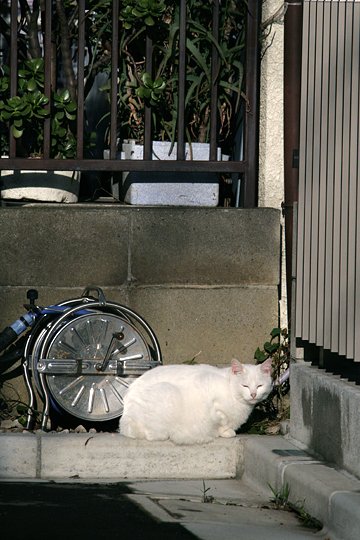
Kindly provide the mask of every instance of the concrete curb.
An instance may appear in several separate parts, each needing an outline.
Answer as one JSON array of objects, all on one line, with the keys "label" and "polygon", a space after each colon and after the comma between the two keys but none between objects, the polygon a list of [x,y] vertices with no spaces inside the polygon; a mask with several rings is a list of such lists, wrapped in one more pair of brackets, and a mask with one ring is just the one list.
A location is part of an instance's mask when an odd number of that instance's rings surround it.
[{"label": "concrete curb", "polygon": [[244,450],[244,461],[245,465],[244,478],[258,486],[264,488],[271,486],[276,492],[288,483],[290,490],[289,501],[297,505],[324,524],[325,528],[329,531],[329,540],[358,540],[360,528],[360,481],[346,472],[337,470],[324,462],[315,459],[304,450],[295,445],[291,440],[281,437],[252,436],[246,439]]},{"label": "concrete curb", "polygon": [[233,478],[243,475],[243,448],[244,438],[240,437],[232,439],[218,439],[208,444],[192,446],[178,446],[169,441],[159,442],[138,441],[126,438],[117,433],[31,433],[25,432],[8,434],[0,433],[0,479],[48,479],[71,478],[94,479],[102,478],[115,479],[150,479],[159,478],[166,479],[189,478]]}]

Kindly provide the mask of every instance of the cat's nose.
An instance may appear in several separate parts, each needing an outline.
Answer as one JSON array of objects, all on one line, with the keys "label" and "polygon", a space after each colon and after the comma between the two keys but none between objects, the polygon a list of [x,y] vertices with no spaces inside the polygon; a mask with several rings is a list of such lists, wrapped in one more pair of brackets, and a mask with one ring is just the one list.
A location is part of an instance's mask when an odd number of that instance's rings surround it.
[{"label": "cat's nose", "polygon": [[251,395],[252,399],[255,399],[257,394],[255,393],[257,392],[252,392]]}]

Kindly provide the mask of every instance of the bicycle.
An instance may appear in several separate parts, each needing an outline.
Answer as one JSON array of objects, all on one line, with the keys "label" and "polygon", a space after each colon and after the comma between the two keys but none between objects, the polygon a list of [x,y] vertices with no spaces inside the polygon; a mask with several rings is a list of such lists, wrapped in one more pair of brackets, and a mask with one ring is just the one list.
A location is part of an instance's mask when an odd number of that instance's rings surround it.
[{"label": "bicycle", "polygon": [[[148,323],[138,313],[123,305],[107,300],[100,287],[87,287],[80,297],[63,301],[57,304],[41,307],[35,304],[39,294],[33,288],[27,292],[28,304],[24,304],[26,312],[0,333],[0,373],[4,373],[20,360],[25,382],[29,396],[25,429],[32,430],[35,424],[35,411],[37,407],[36,392],[43,402],[41,429],[47,431],[53,423],[53,418],[62,420],[70,425],[76,423],[100,428],[110,422],[117,422],[123,411],[123,396],[131,382],[146,371],[162,364],[161,350],[157,338]],[[16,376],[19,372],[19,365],[12,373]],[[98,297],[91,296],[94,291]]]}]

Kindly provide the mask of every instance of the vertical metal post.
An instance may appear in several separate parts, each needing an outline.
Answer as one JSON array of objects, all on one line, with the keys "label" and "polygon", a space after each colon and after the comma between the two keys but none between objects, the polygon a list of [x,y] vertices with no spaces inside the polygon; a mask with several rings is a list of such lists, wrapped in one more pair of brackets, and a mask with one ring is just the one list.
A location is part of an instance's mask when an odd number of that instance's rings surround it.
[{"label": "vertical metal post", "polygon": [[300,98],[301,64],[302,26],[302,1],[289,0],[285,16],[284,39],[284,164],[285,198],[284,202],[285,224],[286,264],[288,310],[289,325],[290,327],[292,292],[292,250],[293,228],[293,205],[298,199],[298,162],[300,118]]},{"label": "vertical metal post", "polygon": [[259,63],[260,47],[259,30],[261,15],[261,3],[257,0],[248,0],[248,8],[246,38],[246,88],[245,90],[247,102],[245,117],[245,159],[247,164],[243,189],[243,206],[251,208],[257,206],[258,198],[258,136],[259,114]]},{"label": "vertical metal post", "polygon": [[[11,0],[11,10],[10,33],[10,96],[15,96],[17,92],[17,76],[18,70],[17,63],[18,59],[17,38],[17,14],[18,4],[17,0]],[[9,152],[10,158],[16,156],[16,141],[12,134],[9,134]]]},{"label": "vertical metal post", "polygon": [[116,159],[117,147],[117,106],[118,78],[119,32],[118,19],[119,21],[119,0],[113,0],[112,9],[112,34],[111,57],[111,79],[110,102],[110,159]]},{"label": "vertical metal post", "polygon": [[[51,37],[52,31],[52,5],[50,1],[44,5],[45,26],[44,39],[43,38],[44,72],[45,77],[44,84],[44,94],[49,100],[48,108],[50,109],[51,105],[51,99],[52,83],[56,83],[52,79],[52,41]],[[49,159],[51,150],[51,118],[47,117],[44,121],[44,135],[43,154],[45,159]]]},{"label": "vertical metal post", "polygon": [[84,66],[85,44],[85,0],[79,0],[78,5],[78,46],[77,69],[77,147],[77,154],[76,152],[77,159],[82,159],[84,150]]},{"label": "vertical metal post", "polygon": [[[144,151],[143,156],[144,160],[152,160],[152,114],[150,106],[145,105],[145,117],[144,140]],[[153,61],[152,63],[153,45],[152,40],[148,34],[146,37],[146,71],[153,77]]]},{"label": "vertical metal post", "polygon": [[180,17],[179,40],[179,81],[178,104],[177,140],[177,160],[185,160],[185,96],[186,74],[186,14],[186,0],[180,0]]},{"label": "vertical metal post", "polygon": [[[210,109],[210,161],[217,161],[217,127],[218,111],[217,107],[218,95],[218,86],[219,64],[219,55],[216,47],[213,43],[212,48],[211,77],[212,76]],[[212,33],[215,41],[218,41],[219,33],[219,0],[213,0]]]}]

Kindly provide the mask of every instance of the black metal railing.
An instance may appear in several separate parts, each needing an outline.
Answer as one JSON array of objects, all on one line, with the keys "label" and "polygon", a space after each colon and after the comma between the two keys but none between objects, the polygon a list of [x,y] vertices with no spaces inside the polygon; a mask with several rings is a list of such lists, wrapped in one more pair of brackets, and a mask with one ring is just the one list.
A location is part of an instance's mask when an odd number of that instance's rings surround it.
[{"label": "black metal railing", "polygon": [[[208,96],[198,96],[199,100],[208,101],[209,120],[208,125],[209,161],[185,160],[185,145],[189,138],[189,126],[192,122],[187,115],[189,88],[189,78],[186,65],[190,38],[199,37],[193,25],[193,35],[189,37],[190,28],[195,16],[190,8],[192,3],[182,0],[173,3],[179,10],[179,25],[176,35],[176,66],[171,66],[173,79],[176,83],[176,104],[177,118],[176,131],[177,151],[176,160],[152,160],[152,140],[154,132],[154,111],[158,103],[144,97],[143,130],[144,160],[119,159],[119,108],[123,106],[119,98],[120,73],[123,67],[119,49],[127,24],[124,14],[125,4],[120,0],[93,2],[94,6],[103,4],[103,11],[91,12],[89,1],[78,0],[75,12],[67,13],[63,2],[47,0],[41,4],[36,0],[9,0],[2,3],[0,10],[0,67],[8,66],[9,86],[7,90],[10,98],[18,94],[22,62],[36,55],[37,49],[43,59],[44,81],[41,90],[47,101],[43,107],[51,114],[43,113],[42,156],[39,160],[28,159],[17,137],[22,128],[9,129],[10,122],[3,120],[1,128],[2,146],[7,146],[8,159],[0,161],[0,169],[33,169],[93,171],[112,173],[116,171],[213,172],[228,178],[227,183],[241,186],[241,205],[247,207],[257,206],[258,154],[260,32],[261,2],[252,0],[243,3],[243,9],[233,16],[236,24],[231,35],[223,37],[224,27],[219,28],[220,12],[226,2],[214,0],[210,4],[211,18],[206,37],[211,44],[211,79]],[[72,40],[70,61],[76,78],[76,89],[71,97],[76,102],[76,111],[62,109],[62,113],[69,116],[75,138],[74,156],[65,151],[58,160],[53,155],[54,138],[52,134],[54,111],[52,94],[57,87],[64,87],[63,81],[66,75],[66,46]],[[110,159],[105,159],[95,152],[88,151],[87,116],[90,112],[87,96],[96,75],[102,70],[107,76],[106,95],[108,99],[106,113],[99,123],[106,124],[105,130]],[[233,66],[241,65],[244,76],[243,81],[229,80],[226,100],[231,104],[225,114],[221,109],[219,92],[224,92],[225,84],[219,77],[220,67],[224,61],[219,45],[220,40],[237,43],[237,57],[232,58]],[[156,18],[155,25],[149,24],[146,34],[144,70],[155,77],[153,64],[160,48],[154,41],[156,34]],[[231,158],[226,161],[218,160],[219,128],[222,113],[228,117],[234,133],[224,144]],[[230,87],[240,84],[238,95],[234,96]],[[232,10],[240,3],[227,0]],[[97,43],[94,36],[98,30],[101,34]],[[235,113],[234,98],[240,105]],[[95,14],[97,18],[97,26],[92,28]],[[238,35],[233,34],[242,31],[241,46]],[[163,5],[174,10],[169,1]],[[159,15],[163,18],[167,16],[166,10]],[[67,21],[67,35],[63,33]],[[102,66],[96,71],[96,63]]]}]

